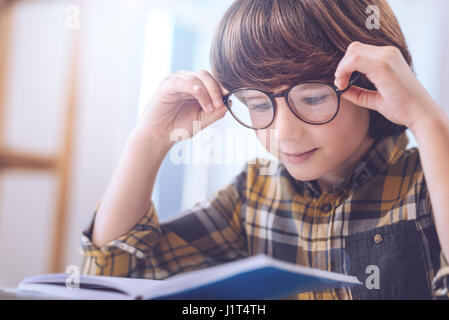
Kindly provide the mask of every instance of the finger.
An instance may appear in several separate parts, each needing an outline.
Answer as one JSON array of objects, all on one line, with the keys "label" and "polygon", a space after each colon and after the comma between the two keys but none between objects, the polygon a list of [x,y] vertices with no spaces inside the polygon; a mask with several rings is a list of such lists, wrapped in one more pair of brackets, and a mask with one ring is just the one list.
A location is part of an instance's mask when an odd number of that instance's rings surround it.
[{"label": "finger", "polygon": [[226,113],[229,110],[226,108],[218,108],[220,109],[216,109],[214,112],[206,113],[202,113],[201,121],[202,127],[202,129],[206,128],[208,126],[218,120],[224,117]]},{"label": "finger", "polygon": [[179,74],[179,78],[182,83],[181,86],[182,90],[188,93],[194,97],[198,101],[204,112],[209,113],[214,112],[214,109],[212,101],[208,91],[204,83],[200,79],[195,76],[191,74]]},{"label": "finger", "polygon": [[217,109],[225,107],[223,100],[223,94],[222,89],[216,80],[209,72],[205,70],[202,70],[197,73],[197,75],[201,80],[204,84],[208,91],[213,103],[214,107]]},{"label": "finger", "polygon": [[376,59],[379,55],[379,50],[382,50],[381,47],[378,47],[357,42],[352,42],[348,47],[346,52],[344,56],[337,67],[335,74],[335,79],[334,83],[340,90],[344,90],[349,84],[350,79],[353,72],[358,71],[365,74],[370,74],[376,66]]},{"label": "finger", "polygon": [[339,90],[343,90],[347,88],[349,84],[352,73],[357,70],[356,69],[355,67],[356,66],[343,64],[343,59],[342,61],[337,68],[337,70],[335,74],[335,79],[334,84]]},{"label": "finger", "polygon": [[376,105],[376,101],[378,98],[379,93],[377,91],[373,91],[358,87],[353,86],[345,92],[342,96],[345,99],[355,104],[369,109],[376,110],[375,105]]},{"label": "finger", "polygon": [[230,91],[225,88],[219,83],[219,85],[221,89],[223,94],[226,95],[230,93]]},{"label": "finger", "polygon": [[223,95],[228,95],[226,94],[230,93],[230,91],[223,87],[218,79],[218,77],[214,73],[209,70],[206,70],[212,77],[217,83],[219,86],[221,90]]}]

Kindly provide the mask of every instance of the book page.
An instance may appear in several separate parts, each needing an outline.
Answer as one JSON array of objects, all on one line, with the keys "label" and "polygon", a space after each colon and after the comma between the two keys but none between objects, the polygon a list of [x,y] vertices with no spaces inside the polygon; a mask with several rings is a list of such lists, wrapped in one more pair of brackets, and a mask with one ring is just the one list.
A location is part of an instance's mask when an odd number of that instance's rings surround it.
[{"label": "book page", "polygon": [[52,285],[48,284],[30,283],[21,285],[14,293],[19,297],[23,296],[28,298],[33,296],[33,299],[50,299],[73,300],[125,300],[132,299],[131,296],[113,291],[109,291],[88,289],[69,289],[64,285],[56,284]]},{"label": "book page", "polygon": [[[122,296],[122,299],[127,298],[134,298],[143,292],[156,290],[160,286],[162,281],[145,279],[120,277],[100,276],[80,275],[80,289],[71,289],[66,287],[66,281],[68,278],[68,274],[62,273],[57,274],[48,274],[30,277],[23,280],[18,287],[19,290],[25,289],[30,290],[34,288],[41,290],[45,290],[48,287],[49,292],[54,292],[58,294],[65,294],[72,295],[74,290],[82,291],[86,290],[93,291],[92,294],[96,292],[99,296],[102,291],[107,292],[113,290],[121,292],[113,292],[114,296],[118,294]],[[91,290],[87,287],[96,287],[96,290]]]}]

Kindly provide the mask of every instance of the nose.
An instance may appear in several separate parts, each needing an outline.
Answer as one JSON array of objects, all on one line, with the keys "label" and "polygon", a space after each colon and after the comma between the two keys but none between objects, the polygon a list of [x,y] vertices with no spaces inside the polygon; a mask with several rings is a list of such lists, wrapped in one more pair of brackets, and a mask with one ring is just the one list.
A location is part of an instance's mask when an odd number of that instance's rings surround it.
[{"label": "nose", "polygon": [[301,140],[304,135],[305,131],[305,126],[308,125],[296,117],[296,116],[288,106],[284,98],[276,98],[277,108],[275,118],[273,122],[272,128],[276,129],[278,138],[281,141],[295,140],[297,141]]}]

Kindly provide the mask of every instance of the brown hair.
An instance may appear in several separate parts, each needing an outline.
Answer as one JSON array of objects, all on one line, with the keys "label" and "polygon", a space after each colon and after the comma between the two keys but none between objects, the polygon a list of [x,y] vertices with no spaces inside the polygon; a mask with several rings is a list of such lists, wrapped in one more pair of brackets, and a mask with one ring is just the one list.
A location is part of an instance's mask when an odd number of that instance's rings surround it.
[{"label": "brown hair", "polygon": [[[236,0],[222,17],[215,34],[210,54],[210,61],[212,72],[225,89],[231,90],[243,87],[252,87],[270,91],[285,85],[290,86],[304,80],[321,80],[333,82],[335,71],[349,44],[356,41],[378,46],[394,46],[399,48],[408,64],[412,67],[412,60],[403,34],[396,18],[386,0]],[[380,113],[370,110],[370,122],[369,133],[372,138],[379,138],[400,133],[408,128],[397,125],[384,118]],[[378,6],[380,14],[380,29],[369,29],[365,26],[368,15],[365,11],[369,5]],[[377,89],[364,75],[356,84],[361,87],[372,90]]]}]

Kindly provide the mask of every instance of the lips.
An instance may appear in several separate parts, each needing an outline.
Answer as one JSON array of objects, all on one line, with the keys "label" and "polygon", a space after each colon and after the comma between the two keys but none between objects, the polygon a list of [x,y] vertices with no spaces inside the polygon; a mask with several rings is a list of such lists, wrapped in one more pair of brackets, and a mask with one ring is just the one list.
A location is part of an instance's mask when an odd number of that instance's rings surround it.
[{"label": "lips", "polygon": [[313,155],[314,155],[318,148],[316,148],[307,152],[294,154],[282,152],[281,150],[281,156],[284,161],[293,164],[298,164],[302,163],[306,161]]},{"label": "lips", "polygon": [[302,156],[308,154],[308,153],[316,150],[318,148],[313,148],[315,149],[312,149],[306,152],[300,153],[289,153],[280,151],[286,155],[291,156]]}]

